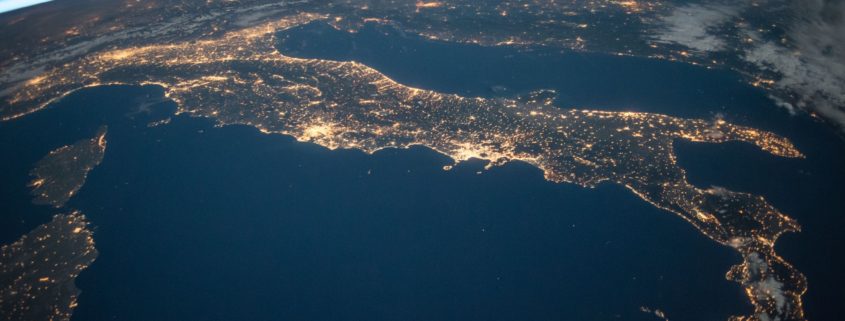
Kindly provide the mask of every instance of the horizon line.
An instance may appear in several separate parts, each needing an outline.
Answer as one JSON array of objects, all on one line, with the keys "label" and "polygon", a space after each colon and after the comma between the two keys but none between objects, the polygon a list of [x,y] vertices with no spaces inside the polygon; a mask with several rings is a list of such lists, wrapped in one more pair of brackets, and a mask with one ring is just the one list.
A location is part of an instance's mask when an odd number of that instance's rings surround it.
[{"label": "horizon line", "polygon": [[53,0],[0,0],[0,14],[20,9],[33,6],[39,4],[52,1]]}]

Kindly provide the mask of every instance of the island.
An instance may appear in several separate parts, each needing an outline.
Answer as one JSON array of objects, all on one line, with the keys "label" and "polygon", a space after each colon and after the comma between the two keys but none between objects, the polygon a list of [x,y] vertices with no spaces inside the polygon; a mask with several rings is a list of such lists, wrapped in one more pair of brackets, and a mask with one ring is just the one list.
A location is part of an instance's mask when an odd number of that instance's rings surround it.
[{"label": "island", "polygon": [[801,296],[806,290],[806,278],[774,252],[774,243],[784,233],[800,230],[799,224],[759,196],[722,189],[696,187],[687,180],[685,170],[677,164],[673,143],[678,140],[713,143],[741,140],[777,156],[799,158],[804,156],[786,138],[761,130],[732,124],[720,119],[686,119],[651,113],[605,111],[589,109],[562,110],[546,99],[515,99],[466,97],[406,86],[359,62],[293,58],[280,53],[274,46],[277,31],[330,17],[321,14],[299,13],[258,25],[224,33],[215,38],[133,46],[98,52],[46,71],[9,91],[1,114],[11,120],[47,107],[51,103],[81,88],[117,84],[162,86],[167,96],[179,105],[177,113],[214,119],[221,125],[237,124],[251,126],[264,133],[287,135],[331,149],[357,149],[369,153],[388,148],[424,146],[452,158],[456,163],[470,159],[486,160],[488,168],[519,160],[539,168],[549,181],[576,184],[590,189],[603,182],[622,185],[647,203],[683,218],[714,242],[734,248],[744,259],[730,270],[728,277],[742,285],[755,309],[754,315],[732,317],[736,320],[804,320]]},{"label": "island", "polygon": [[76,305],[80,291],[74,284],[76,277],[94,261],[98,255],[87,220],[79,211],[67,214],[55,215],[51,221],[41,225],[11,244],[2,246],[0,253],[0,313],[4,320],[26,321],[33,320],[69,320]]},{"label": "island", "polygon": [[78,141],[73,144],[61,147],[52,151],[37,162],[35,166],[29,174],[34,177],[30,183],[31,193],[34,197],[33,203],[43,205],[51,205],[57,208],[62,207],[84,184],[88,174],[92,169],[99,165],[103,158],[107,143],[106,139],[107,127],[102,126],[94,137]]}]

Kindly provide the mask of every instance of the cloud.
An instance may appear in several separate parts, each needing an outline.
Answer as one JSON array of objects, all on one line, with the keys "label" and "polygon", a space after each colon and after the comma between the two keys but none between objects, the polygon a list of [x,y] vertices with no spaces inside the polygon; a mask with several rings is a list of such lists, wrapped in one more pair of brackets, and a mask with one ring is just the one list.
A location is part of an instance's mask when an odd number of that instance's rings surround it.
[{"label": "cloud", "polygon": [[711,32],[711,30],[729,22],[741,12],[742,6],[720,5],[722,4],[706,5],[693,4],[676,8],[667,16],[663,17],[661,21],[662,27],[654,36],[654,40],[659,43],[670,44],[679,44],[700,52],[711,52],[723,50],[728,44],[719,36]]},{"label": "cloud", "polygon": [[[788,95],[775,95],[780,106],[810,110],[845,127],[845,1],[808,0],[794,2],[792,9],[793,21],[786,31],[787,45],[772,41],[764,41],[748,50],[743,58],[761,69],[777,73],[780,77],[774,84],[775,88],[782,91]],[[750,37],[759,38],[753,31],[747,31]]]},{"label": "cloud", "polygon": [[[765,301],[769,300],[773,301],[778,312],[784,313],[787,303],[787,299],[783,289],[784,284],[773,277],[769,271],[769,264],[757,253],[750,253],[747,257],[747,268],[752,279],[759,279],[753,283],[752,288],[753,294],[758,300]],[[764,313],[758,317],[762,320],[767,320],[770,316]]]},{"label": "cloud", "polygon": [[[845,128],[845,0],[822,0],[784,1],[761,1],[752,6],[750,1],[738,1],[731,4],[718,3],[681,5],[658,20],[652,40],[657,43],[686,46],[699,59],[708,59],[712,53],[735,55],[738,63],[728,66],[752,75],[774,77],[769,96],[778,105],[791,111],[802,110],[813,112]],[[775,37],[770,33],[762,34],[757,29],[762,26],[776,26],[783,30],[783,35]]]},{"label": "cloud", "polygon": [[783,283],[771,277],[766,278],[766,279],[759,281],[756,287],[757,293],[758,298],[763,299],[770,298],[774,301],[776,306],[779,311],[783,311],[785,307],[786,303],[786,298],[783,291]]}]

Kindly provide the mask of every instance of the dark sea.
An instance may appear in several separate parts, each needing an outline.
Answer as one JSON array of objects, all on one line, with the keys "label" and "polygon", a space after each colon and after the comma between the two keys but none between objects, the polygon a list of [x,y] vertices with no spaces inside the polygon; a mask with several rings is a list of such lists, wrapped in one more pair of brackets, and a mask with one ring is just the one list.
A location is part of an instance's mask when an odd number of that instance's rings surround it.
[{"label": "dark sea", "polygon": [[[71,95],[46,110],[0,126],[0,241],[7,244],[50,218],[57,210],[31,204],[26,185],[32,165],[50,150],[94,135],[101,124],[109,125],[105,158],[67,207],[83,211],[91,221],[99,257],[76,281],[82,293],[72,320],[659,320],[640,308],[660,309],[672,320],[725,320],[731,315],[752,313],[740,285],[725,280],[726,271],[741,260],[737,253],[706,238],[682,219],[649,205],[618,185],[607,183],[593,189],[547,182],[538,169],[518,162],[484,171],[482,162],[470,161],[444,172],[449,159],[423,147],[383,151],[370,155],[354,150],[330,150],[281,135],[266,135],[246,126],[215,127],[212,120],[177,115],[170,124],[148,128],[147,123],[167,117],[176,108],[159,87],[112,86],[87,89]],[[724,117],[728,121],[773,131],[792,139],[807,159],[780,159],[745,144],[676,143],[679,159],[695,186],[720,186],[761,195],[803,225],[803,232],[782,237],[777,250],[809,278],[806,309],[810,320],[835,320],[839,315],[845,267],[845,142],[830,128],[807,117],[790,115],[732,72],[639,58],[560,52],[544,48],[493,48],[432,42],[373,24],[352,35],[316,23],[280,33],[279,50],[294,56],[360,61],[407,85],[470,96],[513,97],[538,89],[556,89],[559,107],[641,111],[700,118]]]}]

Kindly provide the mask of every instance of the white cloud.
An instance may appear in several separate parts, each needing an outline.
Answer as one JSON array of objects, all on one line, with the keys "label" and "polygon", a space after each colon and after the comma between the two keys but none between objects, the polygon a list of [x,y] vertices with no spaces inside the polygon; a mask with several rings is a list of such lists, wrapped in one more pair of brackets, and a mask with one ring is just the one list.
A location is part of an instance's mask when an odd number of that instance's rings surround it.
[{"label": "white cloud", "polygon": [[[769,300],[773,301],[778,312],[783,313],[787,306],[787,299],[783,289],[784,284],[773,277],[770,272],[768,263],[757,253],[751,253],[747,256],[746,263],[752,279],[759,279],[752,284],[752,290],[757,299],[763,301]],[[758,316],[761,320],[765,320],[770,316],[764,313]]]},{"label": "white cloud", "polygon": [[[762,69],[772,71],[782,76],[774,84],[775,88],[791,94],[791,100],[780,96],[776,101],[779,105],[791,108],[795,107],[816,112],[820,115],[845,127],[845,1],[808,0],[796,2],[793,9],[794,21],[788,28],[787,35],[790,47],[771,41],[765,41],[745,52],[744,59]],[[757,37],[752,31],[746,31],[752,36]]]},{"label": "white cloud", "polygon": [[[735,53],[750,66],[734,66],[750,73],[762,71],[770,72],[777,76],[769,95],[775,103],[793,112],[800,109],[813,112],[840,125],[845,129],[845,0],[807,0],[803,1],[767,1],[750,7],[751,1],[739,1],[732,4],[716,3],[683,5],[674,9],[667,15],[661,18],[652,39],[658,43],[686,46],[700,58],[706,58],[714,52]],[[766,39],[747,22],[755,21],[759,24],[778,24],[785,30],[784,39]],[[727,24],[744,20],[738,34],[718,30]],[[731,45],[738,39],[754,39],[743,46]],[[771,23],[758,21],[767,14],[771,15]],[[755,18],[742,19],[751,12]]]},{"label": "white cloud", "polygon": [[727,42],[709,31],[729,22],[741,12],[742,7],[725,5],[703,5],[693,4],[676,8],[671,14],[662,18],[661,22],[662,27],[653,38],[656,42],[668,44],[679,44],[703,53],[724,50]]},{"label": "white cloud", "polygon": [[756,287],[757,291],[757,296],[761,299],[770,298],[775,301],[775,305],[779,311],[783,311],[785,307],[786,303],[786,298],[783,291],[783,283],[771,277],[765,279],[758,282]]}]

